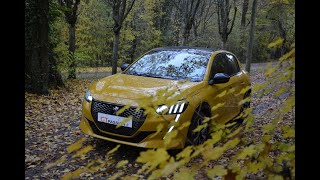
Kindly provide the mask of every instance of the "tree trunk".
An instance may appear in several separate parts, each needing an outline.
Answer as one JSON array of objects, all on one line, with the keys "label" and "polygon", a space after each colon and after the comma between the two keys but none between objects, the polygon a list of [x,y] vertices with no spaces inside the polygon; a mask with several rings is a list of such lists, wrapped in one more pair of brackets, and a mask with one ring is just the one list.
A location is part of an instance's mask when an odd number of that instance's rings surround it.
[{"label": "tree trunk", "polygon": [[239,56],[241,60],[244,60],[245,58],[245,41],[246,19],[246,15],[248,10],[249,4],[249,0],[243,0],[242,8],[241,25],[240,32],[241,30],[240,37],[240,56]]},{"label": "tree trunk", "polygon": [[133,41],[130,55],[130,63],[133,63],[135,59],[135,55],[137,47],[137,40],[136,37]]},{"label": "tree trunk", "polygon": [[31,38],[29,40],[27,45],[26,43],[28,53],[26,54],[25,61],[28,64],[26,74],[27,79],[26,81],[27,85],[26,89],[32,92],[39,94],[49,94],[49,53],[48,55],[49,49],[49,40],[48,42],[49,29],[48,18],[49,4],[48,0],[39,0],[37,1],[30,2],[30,8],[28,11],[29,15],[27,19],[29,27],[26,27],[26,34],[30,35]]},{"label": "tree trunk", "polygon": [[189,33],[190,32],[186,32],[189,30],[185,29],[184,30],[182,37],[182,46],[186,46],[188,41]]},{"label": "tree trunk", "polygon": [[70,57],[68,58],[70,58],[69,73],[68,79],[76,79],[76,65],[74,53],[75,53],[75,24],[70,24],[69,27],[69,53]]},{"label": "tree trunk", "polygon": [[249,0],[244,0],[243,3],[242,9],[241,24],[241,29],[245,29],[244,28],[246,24],[246,16],[249,5]]},{"label": "tree trunk", "polygon": [[[232,31],[232,29],[233,29],[236,16],[237,8],[235,2],[235,0],[233,1],[234,11],[233,18],[229,20],[229,16],[231,8],[230,1],[228,0],[220,0],[222,1],[217,1],[217,13],[218,29],[222,45],[221,46],[222,50],[226,48],[226,44],[228,37]],[[228,28],[229,22],[231,22],[230,28]]]},{"label": "tree trunk", "polygon": [[253,0],[252,11],[251,18],[250,31],[248,44],[247,48],[246,57],[246,71],[250,72],[250,68],[252,59],[253,40],[254,36],[255,20],[256,16],[257,2],[257,0]]},{"label": "tree trunk", "polygon": [[113,50],[112,61],[112,74],[116,74],[117,72],[117,67],[118,55],[119,39],[120,35],[120,31],[116,32],[114,32]]},{"label": "tree trunk", "polygon": [[224,51],[226,47],[226,39],[223,39],[221,42],[221,47]]},{"label": "tree trunk", "polygon": [[49,82],[50,86],[56,87],[61,86],[59,87],[64,87],[64,83],[63,82],[62,77],[57,68],[57,64],[56,60],[54,56],[52,53],[52,52],[49,53],[53,55],[50,55],[49,58],[49,62],[50,64],[49,69],[50,67],[49,72],[50,72],[49,75]]}]

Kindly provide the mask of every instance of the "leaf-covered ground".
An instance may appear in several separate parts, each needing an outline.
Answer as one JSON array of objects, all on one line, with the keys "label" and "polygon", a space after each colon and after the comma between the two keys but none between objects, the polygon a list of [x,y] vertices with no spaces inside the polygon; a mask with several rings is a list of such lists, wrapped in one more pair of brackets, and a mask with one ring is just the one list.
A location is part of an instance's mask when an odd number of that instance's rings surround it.
[{"label": "leaf-covered ground", "polygon": [[[25,175],[26,179],[58,179],[62,178],[64,174],[83,168],[90,162],[97,159],[107,160],[108,164],[96,173],[85,172],[80,174],[80,179],[105,179],[116,173],[123,173],[123,175],[129,175],[134,174],[142,166],[134,161],[144,149],[123,145],[111,156],[106,153],[117,146],[117,144],[93,138],[83,134],[79,128],[79,123],[81,115],[81,103],[87,86],[95,80],[80,79],[66,82],[66,88],[52,91],[51,96],[42,96],[25,93]],[[248,140],[257,143],[262,135],[262,126],[268,123],[272,120],[269,116],[270,112],[274,111],[284,99],[288,97],[288,94],[283,94],[277,98],[273,98],[273,91],[271,91],[259,98],[255,93],[253,96],[252,104],[255,120],[253,126],[255,130],[246,134]],[[73,157],[76,153],[68,153],[68,146],[84,137],[88,138],[84,142],[84,146],[88,145],[92,145],[94,149],[88,153],[85,158]],[[261,83],[266,81],[264,74],[257,69],[252,70],[251,76],[252,84]],[[208,168],[218,164],[222,165],[226,165],[230,156],[236,150],[228,150],[222,158],[209,164]],[[284,116],[282,123],[294,126],[294,112],[291,111]],[[200,170],[195,177],[197,179],[207,179],[205,171]],[[122,160],[128,160],[129,162],[124,168],[116,168],[117,163]],[[189,162],[187,166],[200,162],[202,158],[197,158]],[[286,141],[276,134],[273,141]],[[50,167],[50,163],[53,163],[62,158],[62,162]],[[256,175],[252,175],[247,179],[256,179]],[[173,179],[171,176],[162,179]],[[294,82],[288,85],[294,86]]]}]

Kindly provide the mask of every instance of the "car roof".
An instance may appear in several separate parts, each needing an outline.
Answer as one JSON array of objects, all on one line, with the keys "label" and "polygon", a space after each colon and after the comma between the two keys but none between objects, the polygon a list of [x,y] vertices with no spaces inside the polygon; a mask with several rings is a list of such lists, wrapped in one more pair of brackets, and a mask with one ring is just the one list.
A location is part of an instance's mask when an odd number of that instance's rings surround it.
[{"label": "car roof", "polygon": [[201,47],[197,47],[181,46],[169,46],[165,47],[161,47],[153,49],[150,52],[164,51],[169,50],[189,50],[204,51],[210,53],[212,53],[216,50],[209,48]]}]

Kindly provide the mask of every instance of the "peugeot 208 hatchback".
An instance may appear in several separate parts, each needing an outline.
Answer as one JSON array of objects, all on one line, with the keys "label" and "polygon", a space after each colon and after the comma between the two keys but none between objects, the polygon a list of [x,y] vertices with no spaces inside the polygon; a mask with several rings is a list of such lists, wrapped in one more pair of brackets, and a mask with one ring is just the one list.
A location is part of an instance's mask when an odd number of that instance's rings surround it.
[{"label": "peugeot 208 hatchback", "polygon": [[[157,148],[161,147],[174,148],[182,148],[189,144],[196,145],[204,142],[208,137],[210,126],[207,126],[200,131],[192,131],[199,125],[203,124],[205,117],[211,117],[210,121],[217,123],[228,123],[238,116],[248,104],[240,104],[242,100],[251,95],[250,82],[248,73],[242,69],[238,60],[233,53],[222,50],[215,51],[207,48],[175,47],[167,47],[150,50],[131,64],[125,64],[121,65],[122,72],[101,79],[89,86],[85,95],[82,106],[83,110],[80,127],[83,132],[94,137],[106,140],[129,145],[148,148]],[[169,144],[164,143],[165,136],[173,131],[177,131]]]}]

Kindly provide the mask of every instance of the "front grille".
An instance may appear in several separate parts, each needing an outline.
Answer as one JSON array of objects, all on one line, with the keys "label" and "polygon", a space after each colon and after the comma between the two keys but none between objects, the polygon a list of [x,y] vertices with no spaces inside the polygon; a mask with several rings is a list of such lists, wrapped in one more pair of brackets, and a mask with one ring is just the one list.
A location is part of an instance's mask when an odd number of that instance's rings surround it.
[{"label": "front grille", "polygon": [[116,110],[113,109],[117,106],[120,110],[125,105],[111,104],[113,103],[104,102],[96,100],[93,99],[91,107],[91,112],[95,123],[100,130],[112,133],[118,134],[120,135],[131,136],[141,127],[147,117],[144,114],[144,109],[136,110],[136,108],[134,107],[130,107],[120,114],[117,116],[125,117],[129,117],[130,115],[133,117],[132,122],[132,128],[128,127],[124,127],[122,126],[116,129],[116,125],[106,123],[97,121],[98,117],[98,112],[106,114],[115,115],[116,115]]},{"label": "front grille", "polygon": [[135,143],[138,143],[145,139],[145,138],[151,134],[157,132],[155,131],[149,131],[141,132],[136,135],[132,138],[126,138],[110,135],[102,132],[96,127],[95,123],[89,120],[87,120],[89,123],[94,133],[102,136],[123,141]]}]

